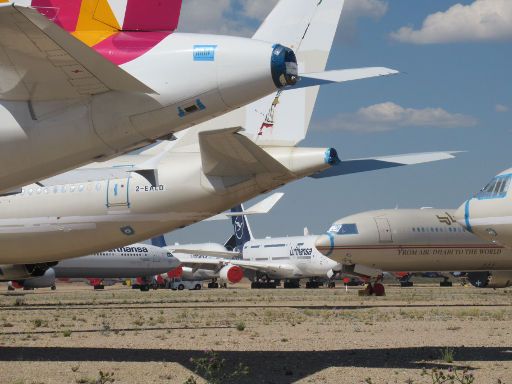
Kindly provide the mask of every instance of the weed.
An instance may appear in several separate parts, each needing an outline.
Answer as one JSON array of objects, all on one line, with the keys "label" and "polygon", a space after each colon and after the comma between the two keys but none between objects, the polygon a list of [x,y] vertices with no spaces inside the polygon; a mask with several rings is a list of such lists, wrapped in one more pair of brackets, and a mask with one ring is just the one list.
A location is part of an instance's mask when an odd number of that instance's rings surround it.
[{"label": "weed", "polygon": [[72,372],[77,372],[79,370],[79,366],[77,365],[75,365],[71,367]]},{"label": "weed", "polygon": [[14,301],[14,306],[24,306],[26,303],[24,298],[16,298],[15,303]]},{"label": "weed", "polygon": [[433,384],[470,384],[474,383],[475,379],[472,373],[466,368],[461,372],[456,369],[458,368],[449,368],[446,373],[441,370],[435,368],[430,372],[423,368],[422,376],[427,376],[431,378]]},{"label": "weed", "polygon": [[[220,384],[238,382],[244,381],[241,378],[249,374],[249,368],[242,363],[239,363],[234,369],[227,373],[225,365],[226,360],[219,357],[217,353],[213,351],[206,351],[206,356],[201,358],[193,359],[190,360],[194,367],[194,372],[204,377],[208,384]],[[197,383],[196,379],[191,376],[184,384],[193,384]]]},{"label": "weed", "polygon": [[48,322],[41,319],[36,319],[32,321],[35,329],[36,328],[44,327],[48,326]]},{"label": "weed", "polygon": [[441,350],[440,349],[441,356],[441,360],[443,360],[445,362],[450,364],[454,362],[455,353],[453,348],[448,347]]},{"label": "weed", "polygon": [[66,337],[70,337],[72,333],[72,331],[68,329],[63,331],[63,336]]},{"label": "weed", "polygon": [[246,326],[244,322],[242,321],[240,321],[236,323],[236,329],[241,332],[245,330]]}]

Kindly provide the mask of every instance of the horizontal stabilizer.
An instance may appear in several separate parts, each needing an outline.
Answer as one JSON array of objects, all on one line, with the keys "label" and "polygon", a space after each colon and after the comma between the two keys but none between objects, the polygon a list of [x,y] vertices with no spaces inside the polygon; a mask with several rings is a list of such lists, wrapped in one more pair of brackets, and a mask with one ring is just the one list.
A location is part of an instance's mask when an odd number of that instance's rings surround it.
[{"label": "horizontal stabilizer", "polygon": [[367,67],[369,68],[346,69],[329,71],[317,73],[301,74],[300,79],[296,85],[287,89],[296,89],[322,85],[336,83],[340,83],[357,80],[379,77],[394,75],[399,74],[399,72],[390,68],[380,67]]},{"label": "horizontal stabilizer", "polygon": [[289,170],[267,153],[250,139],[237,133],[242,129],[241,128],[230,128],[211,131],[206,131],[199,133],[199,140],[203,171],[205,175],[209,176],[228,177],[251,176],[263,173],[269,173],[290,174]]},{"label": "horizontal stabilizer", "polygon": [[277,203],[284,195],[284,193],[276,193],[247,209],[240,212],[226,212],[204,220],[205,221],[212,221],[225,220],[237,216],[243,216],[261,214],[265,214],[269,212]]},{"label": "horizontal stabilizer", "polygon": [[152,90],[42,15],[35,9],[18,6],[0,7],[0,100],[41,101],[77,98],[106,92],[110,90],[151,93]]},{"label": "horizontal stabilizer", "polygon": [[436,152],[409,154],[362,159],[347,160],[339,162],[338,164],[327,170],[311,176],[313,178],[325,178],[337,176],[364,172],[403,166],[427,163],[443,160],[453,159],[455,154],[460,152]]}]

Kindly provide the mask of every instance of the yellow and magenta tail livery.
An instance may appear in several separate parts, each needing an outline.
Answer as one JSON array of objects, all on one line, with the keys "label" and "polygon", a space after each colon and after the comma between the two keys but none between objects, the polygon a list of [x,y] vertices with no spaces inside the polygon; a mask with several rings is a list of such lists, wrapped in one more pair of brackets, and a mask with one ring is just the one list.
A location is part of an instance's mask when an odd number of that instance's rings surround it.
[{"label": "yellow and magenta tail livery", "polygon": [[[140,56],[155,46],[177,28],[181,7],[182,0],[169,0],[165,1],[153,0],[31,0],[22,5],[30,6],[84,43],[91,47],[115,64],[120,65],[130,61]],[[0,3],[10,3],[5,0],[0,0]],[[18,1],[12,3],[22,3]]]}]

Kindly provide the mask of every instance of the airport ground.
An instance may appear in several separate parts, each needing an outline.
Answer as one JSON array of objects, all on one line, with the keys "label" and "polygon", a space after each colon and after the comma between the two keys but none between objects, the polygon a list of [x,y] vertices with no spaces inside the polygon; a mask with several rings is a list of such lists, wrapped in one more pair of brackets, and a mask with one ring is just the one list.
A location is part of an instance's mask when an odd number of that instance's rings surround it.
[{"label": "airport ground", "polygon": [[[346,292],[344,288],[309,290],[251,290],[246,286],[224,290],[180,291],[159,290],[145,293],[118,286],[95,292],[88,286],[63,284],[53,291],[3,293],[0,297],[0,383],[108,383],[112,373],[116,383],[204,383],[207,377],[211,383],[226,383],[233,372],[240,373],[231,381],[238,383],[432,383],[431,373],[437,368],[445,372],[451,367],[469,368],[478,384],[512,383],[512,290],[480,290],[469,287],[440,288],[430,283],[412,288],[387,287],[387,297],[360,297],[355,287]],[[197,374],[193,372],[205,364],[210,366]]]}]

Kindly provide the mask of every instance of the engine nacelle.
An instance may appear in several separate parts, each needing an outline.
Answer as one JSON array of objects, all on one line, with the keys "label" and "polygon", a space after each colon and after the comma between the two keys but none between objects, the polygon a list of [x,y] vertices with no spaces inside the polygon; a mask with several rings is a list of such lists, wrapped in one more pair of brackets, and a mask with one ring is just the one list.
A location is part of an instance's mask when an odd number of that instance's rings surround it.
[{"label": "engine nacelle", "polygon": [[55,281],[56,281],[54,269],[50,268],[45,271],[44,275],[37,277],[31,278],[24,280],[13,281],[13,286],[17,286],[15,284],[22,287],[26,289],[45,288],[49,288],[55,286]]},{"label": "engine nacelle", "polygon": [[512,286],[512,271],[490,271],[486,272],[471,272],[467,273],[467,278],[470,283],[474,286],[478,288],[506,288]]},{"label": "engine nacelle", "polygon": [[56,265],[58,263],[43,263],[39,264],[18,264],[0,265],[0,281],[22,280],[27,279],[44,276],[47,270]]},{"label": "engine nacelle", "polygon": [[242,268],[238,266],[232,265],[225,265],[219,272],[219,278],[224,281],[228,282],[232,284],[236,284],[240,282],[244,276],[244,272]]}]

